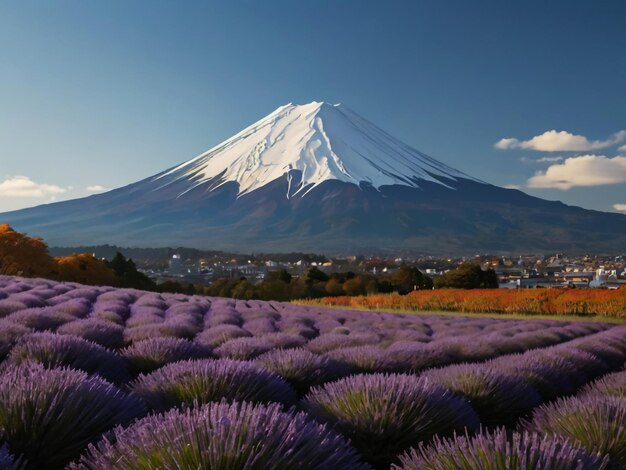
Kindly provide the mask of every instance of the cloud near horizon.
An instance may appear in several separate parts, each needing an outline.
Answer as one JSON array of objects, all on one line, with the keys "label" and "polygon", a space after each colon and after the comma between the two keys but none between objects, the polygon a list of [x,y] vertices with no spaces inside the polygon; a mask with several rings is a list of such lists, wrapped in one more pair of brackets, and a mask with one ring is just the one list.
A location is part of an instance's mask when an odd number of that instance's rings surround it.
[{"label": "cloud near horizon", "polygon": [[36,198],[53,197],[57,195],[65,193],[67,189],[51,184],[36,183],[27,176],[15,176],[13,177],[9,177],[0,183],[0,197],[15,198]]},{"label": "cloud near horizon", "polygon": [[[540,135],[535,136],[528,140],[522,141],[516,138],[503,138],[495,144],[495,148],[500,149],[526,149],[544,152],[569,151],[589,151],[602,149],[620,143],[626,139],[626,130],[622,130],[614,134],[606,140],[600,140],[590,141],[585,136],[577,135],[564,131],[549,130]],[[620,150],[626,148],[626,145],[619,148]]]},{"label": "cloud near horizon", "polygon": [[600,155],[585,155],[568,158],[561,163],[549,166],[545,171],[538,172],[526,182],[529,188],[554,188],[564,190],[577,186],[597,186],[615,184],[626,182],[626,157],[618,156],[611,158]]},{"label": "cloud near horizon", "polygon": [[617,211],[626,213],[626,203],[619,204],[618,202],[618,204],[614,204],[613,207]]},{"label": "cloud near horizon", "polygon": [[109,189],[101,185],[92,185],[85,188],[87,192],[103,192],[108,190]]}]

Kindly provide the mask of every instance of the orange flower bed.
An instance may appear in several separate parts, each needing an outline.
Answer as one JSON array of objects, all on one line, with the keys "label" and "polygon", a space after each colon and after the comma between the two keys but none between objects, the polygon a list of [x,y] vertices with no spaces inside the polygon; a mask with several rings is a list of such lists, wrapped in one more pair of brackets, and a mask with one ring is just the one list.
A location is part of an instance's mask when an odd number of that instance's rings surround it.
[{"label": "orange flower bed", "polygon": [[446,311],[515,314],[569,315],[626,317],[626,288],[615,290],[593,289],[486,289],[468,290],[444,289],[425,291],[415,291],[403,296],[396,294],[377,294],[351,297],[345,296],[321,298],[309,302],[313,304],[376,310],[380,309],[426,311]]}]

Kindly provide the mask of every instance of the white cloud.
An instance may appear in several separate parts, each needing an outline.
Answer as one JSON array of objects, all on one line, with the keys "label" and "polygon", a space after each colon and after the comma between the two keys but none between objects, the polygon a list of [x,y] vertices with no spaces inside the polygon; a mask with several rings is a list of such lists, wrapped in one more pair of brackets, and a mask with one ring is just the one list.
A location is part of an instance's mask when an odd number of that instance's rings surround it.
[{"label": "white cloud", "polygon": [[91,192],[101,192],[106,191],[109,189],[101,185],[93,185],[91,186],[86,187],[86,191]]},{"label": "white cloud", "polygon": [[621,146],[617,149],[620,151],[626,151],[626,144]]},{"label": "white cloud", "polygon": [[521,141],[516,138],[503,138],[494,145],[499,149],[513,149],[517,148],[548,152],[563,151],[589,151],[596,150],[612,146],[626,140],[626,130],[620,131],[614,134],[606,140],[601,140],[589,141],[585,136],[572,134],[566,131],[561,131],[551,130],[525,141]]},{"label": "white cloud", "polygon": [[596,186],[614,184],[626,182],[626,157],[620,156],[609,158],[605,156],[589,155],[568,158],[561,163],[551,165],[544,171],[537,172],[533,177],[528,180],[528,188],[554,188],[567,190],[575,186]]},{"label": "white cloud", "polygon": [[564,158],[559,156],[560,157],[543,157],[536,160],[537,162],[542,163],[553,163],[563,161]]},{"label": "white cloud", "polygon": [[508,184],[504,186],[504,188],[509,189],[514,189],[519,190],[523,187],[521,185],[513,184]]},{"label": "white cloud", "polygon": [[19,198],[40,198],[52,196],[65,193],[67,190],[56,185],[36,183],[26,176],[13,176],[15,177],[10,177],[0,183],[0,197]]},{"label": "white cloud", "polygon": [[626,213],[626,204],[614,204],[613,207],[615,210]]},{"label": "white cloud", "polygon": [[515,138],[503,138],[495,144],[495,147],[499,149],[505,149],[516,148],[519,144],[519,140]]}]

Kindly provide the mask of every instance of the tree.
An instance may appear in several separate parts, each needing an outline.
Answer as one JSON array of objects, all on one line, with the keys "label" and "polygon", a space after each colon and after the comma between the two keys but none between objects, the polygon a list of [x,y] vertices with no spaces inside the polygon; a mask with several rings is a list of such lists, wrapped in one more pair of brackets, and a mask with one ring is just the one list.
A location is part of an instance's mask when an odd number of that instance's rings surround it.
[{"label": "tree", "polygon": [[463,289],[486,288],[498,288],[498,283],[497,276],[494,270],[490,269],[483,271],[479,264],[467,262],[462,264],[457,268],[448,272],[436,279],[435,284],[436,288],[456,288]]},{"label": "tree", "polygon": [[339,279],[336,277],[332,277],[326,284],[325,289],[329,296],[337,296],[344,295],[344,291],[343,286]]},{"label": "tree", "polygon": [[65,281],[84,283],[82,284],[117,286],[118,280],[113,270],[108,267],[106,263],[87,253],[81,253],[68,256],[56,257],[55,260],[57,264],[58,276],[60,280]]},{"label": "tree", "polygon": [[311,267],[307,272],[304,277],[307,285],[311,286],[315,283],[320,282],[326,282],[329,280],[329,276],[325,273],[316,267]]},{"label": "tree", "polygon": [[359,276],[349,279],[343,284],[343,289],[346,295],[350,296],[365,295],[366,291],[365,285],[363,279]]},{"label": "tree", "polygon": [[246,278],[242,278],[232,290],[232,298],[239,299],[248,300],[256,297],[254,287]]},{"label": "tree", "polygon": [[266,279],[270,281],[280,281],[285,283],[288,284],[291,282],[292,278],[291,274],[290,274],[284,269],[279,269],[281,270],[272,271],[268,271]]},{"label": "tree", "polygon": [[396,289],[401,293],[407,293],[416,289],[431,289],[433,285],[433,282],[431,278],[423,274],[418,268],[410,266],[403,262],[396,271],[391,275],[391,282]]},{"label": "tree", "polygon": [[7,223],[0,226],[0,274],[7,275],[16,275],[30,277],[56,277],[56,264],[53,259],[48,253],[48,248],[41,238],[28,237],[25,233],[16,232]]},{"label": "tree", "polygon": [[136,265],[132,259],[126,257],[118,251],[113,259],[107,262],[107,266],[113,270],[120,283],[121,286],[145,290],[157,290],[157,286],[152,280],[142,273],[138,271]]}]

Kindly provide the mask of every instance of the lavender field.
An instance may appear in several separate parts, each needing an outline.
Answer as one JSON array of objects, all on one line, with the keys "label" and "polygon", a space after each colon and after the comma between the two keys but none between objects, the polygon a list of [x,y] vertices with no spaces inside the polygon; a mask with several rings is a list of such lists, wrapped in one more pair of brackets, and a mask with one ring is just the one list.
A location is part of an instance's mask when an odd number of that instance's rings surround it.
[{"label": "lavender field", "polygon": [[501,319],[347,311],[281,303],[167,294],[0,276],[0,468],[15,469],[391,469],[626,469],[626,326],[564,321]]}]

